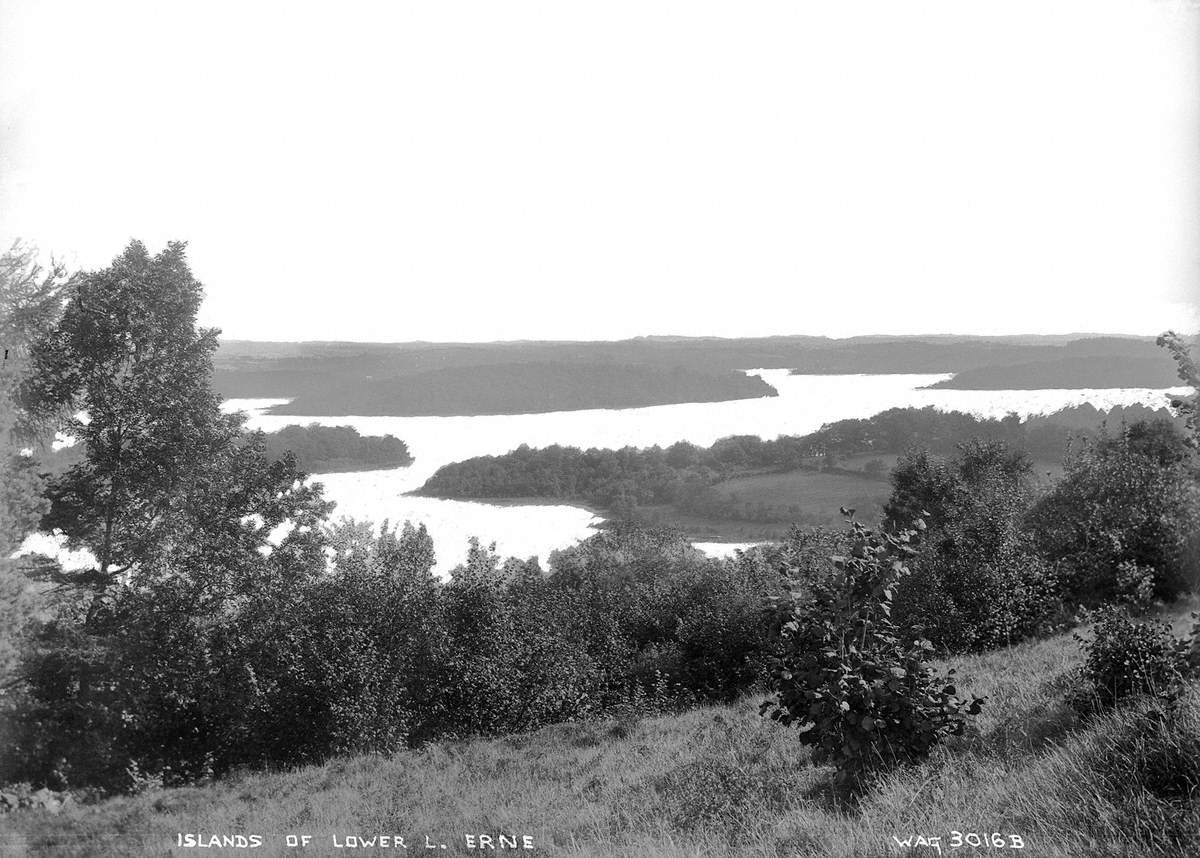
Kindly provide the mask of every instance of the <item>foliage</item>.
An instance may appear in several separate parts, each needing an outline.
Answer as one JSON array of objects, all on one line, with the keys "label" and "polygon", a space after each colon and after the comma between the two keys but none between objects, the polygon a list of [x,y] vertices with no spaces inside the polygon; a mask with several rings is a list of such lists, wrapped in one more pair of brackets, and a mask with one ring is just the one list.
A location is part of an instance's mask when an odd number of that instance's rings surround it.
[{"label": "foliage", "polygon": [[649,689],[662,677],[682,692],[716,699],[730,699],[759,678],[773,645],[759,614],[762,600],[777,589],[776,577],[760,555],[752,553],[726,562],[704,557],[679,533],[624,523],[552,556],[548,584],[577,592],[582,615],[601,625],[593,644],[615,689],[633,686]]},{"label": "foliage", "polygon": [[1143,349],[1142,354],[1106,355],[1099,353],[1068,355],[1058,355],[1054,359],[1007,365],[989,366],[963,371],[944,381],[935,383],[930,387],[966,390],[1062,389],[1115,388],[1160,388],[1168,385],[1171,378],[1171,364],[1152,349]]},{"label": "foliage", "polygon": [[1048,459],[1059,459],[1067,450],[1072,432],[1085,435],[1103,418],[1093,409],[1080,416],[1063,411],[1062,419],[1085,425],[1065,426],[1055,422],[1058,414],[1022,423],[1014,414],[997,421],[931,408],[894,408],[869,418],[837,421],[805,436],[782,436],[771,441],[748,435],[722,438],[706,449],[683,441],[666,448],[581,449],[556,445],[537,450],[524,445],[504,455],[477,457],[443,466],[420,489],[425,495],[455,498],[553,498],[577,500],[607,508],[620,517],[633,517],[640,506],[671,504],[689,513],[729,520],[768,522],[824,521],[824,516],[802,510],[795,499],[773,500],[751,490],[743,497],[734,496],[737,486],[726,481],[751,475],[820,470],[866,478],[879,476],[882,462],[866,463],[870,470],[849,470],[837,463],[847,456],[903,453],[918,444],[932,453],[952,455],[958,444],[977,438],[1006,442],[1010,448]]},{"label": "foliage", "polygon": [[1090,641],[1076,634],[1085,654],[1085,662],[1078,672],[1083,688],[1074,698],[1074,703],[1081,708],[1108,707],[1139,694],[1169,698],[1178,695],[1185,677],[1193,670],[1188,660],[1193,641],[1176,639],[1166,624],[1153,621],[1133,621],[1120,606],[1108,605],[1097,612]]},{"label": "foliage", "polygon": [[1177,373],[1181,381],[1192,390],[1190,395],[1172,401],[1172,406],[1176,413],[1185,420],[1192,443],[1200,443],[1200,370],[1185,339],[1174,331],[1168,331],[1157,338],[1157,344],[1167,350],[1176,363]]},{"label": "foliage", "polygon": [[410,465],[413,460],[404,441],[391,435],[377,436],[362,436],[351,426],[325,426],[312,423],[306,426],[290,425],[266,434],[264,439],[267,458],[281,461],[289,451],[295,458],[297,468],[306,473],[324,473],[362,469],[376,469]]},{"label": "foliage", "polygon": [[0,419],[0,771],[9,764],[8,751],[13,742],[10,713],[22,698],[22,691],[16,683],[20,652],[26,640],[30,621],[46,609],[45,587],[30,578],[34,560],[11,558],[27,534],[35,528],[48,506],[43,496],[44,483],[39,462],[46,438],[20,428],[22,414],[14,393],[29,374],[29,346],[55,324],[64,291],[70,287],[70,279],[61,265],[40,266],[36,248],[16,242],[0,255]]},{"label": "foliage", "polygon": [[[1073,600],[1092,605],[1115,599],[1135,598],[1143,575],[1152,575],[1154,598],[1171,599],[1195,585],[1200,531],[1200,487],[1194,478],[1191,452],[1184,436],[1170,422],[1138,422],[1083,446],[1066,461],[1064,477],[1033,508],[1028,519],[1034,545],[1045,558],[1064,569],[1066,595]],[[1130,576],[1131,563],[1140,573]]]},{"label": "foliage", "polygon": [[136,585],[116,589],[99,612],[77,603],[43,626],[25,665],[33,704],[23,714],[20,776],[59,787],[91,784],[126,791],[158,779],[168,785],[208,778],[242,766],[296,765],[354,752],[385,752],[447,736],[502,735],[564,720],[674,706],[681,700],[734,698],[760,677],[770,640],[759,613],[770,571],[752,555],[735,562],[709,561],[677,535],[632,528],[602,534],[555,559],[557,567],[545,575],[535,561],[501,561],[492,550],[473,542],[468,558],[444,583],[432,577],[433,545],[423,528],[392,529],[344,520],[307,536],[316,550],[297,557],[283,544],[263,558],[239,591],[198,611],[193,583],[198,575],[183,568],[143,570]]},{"label": "foliage", "polygon": [[[21,714],[20,754],[38,779],[120,784],[132,763],[141,776],[170,769],[170,777],[194,778],[223,754],[222,721],[231,714],[215,702],[214,677],[245,676],[240,650],[227,639],[250,633],[232,630],[248,602],[268,601],[322,572],[324,561],[318,526],[329,509],[318,487],[302,484],[292,458],[269,463],[259,434],[243,435],[240,417],[223,415],[208,385],[216,333],[194,328],[202,290],[187,269],[183,245],[173,244],[153,258],[135,241],[108,269],[74,278],[61,318],[33,344],[20,398],[27,424],[64,429],[79,440],[85,455],[47,488],[50,509],[41,525],[62,528],[72,545],[89,548],[98,562],[80,573],[51,570],[58,594],[56,610],[38,623],[21,669],[29,700]],[[274,546],[268,538],[273,528],[287,522],[291,531]]]},{"label": "foliage", "polygon": [[[0,343],[3,347],[3,358],[0,362],[0,571],[6,587],[11,584],[9,577],[14,570],[7,559],[44,512],[45,505],[35,449],[44,438],[21,432],[22,413],[16,398],[17,387],[30,376],[29,347],[54,325],[64,290],[69,288],[70,280],[60,266],[45,268],[38,263],[36,249],[16,242],[0,258]],[[13,628],[11,623],[0,621],[0,628]],[[29,454],[22,453],[27,444]]]},{"label": "foliage", "polygon": [[323,531],[333,554],[329,572],[303,582],[297,590],[273,593],[246,606],[244,619],[226,634],[248,681],[229,690],[247,714],[245,735],[238,736],[225,765],[295,764],[358,751],[388,752],[404,745],[428,696],[427,682],[436,606],[432,542],[426,530],[406,525],[399,533],[384,524],[376,536],[372,528],[346,520]]},{"label": "foliage", "polygon": [[[64,429],[79,440],[77,456],[49,478],[43,527],[61,527],[72,545],[90,548],[98,562],[80,575],[48,570],[54,596],[24,641],[14,775],[59,788],[86,785],[129,791],[202,780],[240,768],[297,765],[363,752],[393,753],[443,737],[508,734],[613,713],[626,736],[632,717],[690,702],[734,699],[770,675],[776,720],[802,725],[802,740],[852,788],[884,767],[923,759],[943,736],[960,732],[982,700],[964,700],[928,663],[931,633],[943,649],[971,649],[1006,643],[1037,630],[1056,599],[1049,566],[1030,549],[1024,530],[1030,487],[1025,444],[1060,444],[1057,429],[1039,436],[1015,418],[994,421],[901,408],[865,421],[841,421],[803,438],[726,437],[705,450],[687,443],[646,450],[529,450],[455,465],[432,480],[454,491],[592,498],[622,512],[657,502],[683,503],[733,474],[805,468],[836,470],[846,454],[873,456],[922,436],[934,452],[908,457],[894,476],[892,521],[930,527],[920,545],[910,529],[795,532],[781,545],[723,561],[704,557],[681,534],[622,523],[552,557],[547,572],[535,560],[503,559],[477,541],[447,582],[434,579],[432,541],[423,528],[326,521],[330,508],[301,467],[411,460],[398,439],[365,439],[346,427],[290,427],[272,436],[245,432],[241,417],[222,415],[210,381],[216,332],[195,327],[202,292],[178,243],[153,257],[136,241],[107,269],[74,277],[65,289],[18,266],[7,324],[32,344],[20,375],[5,375],[1,431],[19,418],[26,430]],[[1035,530],[1060,567],[1080,571],[1098,559],[1111,566],[1111,594],[1142,606],[1184,570],[1190,459],[1169,426],[1135,424],[1116,442],[1090,446],[1056,504],[1081,503],[1084,543],[1081,550],[1049,525]],[[0,547],[11,544],[38,521],[41,472],[5,435]],[[713,783],[749,784],[741,765],[721,765]],[[954,445],[978,431],[1012,442]],[[778,629],[764,622],[760,605],[775,596]],[[779,597],[779,567],[790,570],[790,590]],[[723,799],[702,817],[724,815]]]},{"label": "foliage", "polygon": [[258,513],[271,527],[287,519],[323,514],[319,491],[297,484],[294,462],[266,463],[260,439],[243,440],[240,415],[223,415],[209,383],[217,332],[194,325],[203,290],[187,268],[184,244],[174,242],[153,258],[139,242],[132,242],[109,268],[78,277],[59,323],[32,348],[30,372],[21,389],[22,402],[34,421],[57,421],[56,427],[77,439],[86,456],[49,486],[50,509],[42,526],[63,531],[72,547],[88,547],[97,559],[96,567],[66,580],[103,595],[123,575],[152,574],[155,566],[174,565],[180,553],[199,566],[212,567],[212,557],[241,555],[243,569],[266,536],[248,517]]},{"label": "foliage", "polygon": [[884,512],[890,521],[906,525],[922,516],[928,525],[920,553],[912,560],[912,573],[898,584],[894,616],[909,640],[925,636],[939,649],[958,652],[1008,645],[1039,631],[1059,613],[1058,582],[1054,568],[1033,551],[1023,525],[1032,496],[1029,458],[999,442],[974,441],[960,445],[955,456],[946,460],[917,450],[902,458],[893,472],[893,494]]},{"label": "foliage", "polygon": [[[300,376],[285,376],[280,387],[267,387],[273,397],[285,392],[292,401],[273,408],[271,413],[297,415],[471,415],[533,413],[581,409],[642,407],[676,403],[725,401],[778,395],[764,380],[735,370],[705,371],[679,365],[668,368],[607,362],[584,364],[571,361],[513,363],[511,354],[499,354],[494,361],[478,361],[470,366],[428,366],[396,376],[388,365],[355,373],[340,361],[330,376],[320,372],[322,361],[307,361]],[[223,377],[228,389],[241,387],[236,373]],[[445,350],[439,349],[438,363],[446,359]]]},{"label": "foliage", "polygon": [[[1174,717],[1152,721],[1139,717],[1149,700],[1081,721],[1061,704],[1061,674],[1082,658],[1068,634],[1017,645],[1007,651],[957,658],[959,685],[989,699],[975,722],[984,738],[886,775],[852,808],[829,802],[826,770],[812,766],[792,731],[764,722],[751,698],[645,718],[617,732],[608,721],[565,723],[517,736],[446,742],[385,755],[367,754],[300,768],[244,773],[201,789],[172,790],[64,808],[52,821],[42,812],[9,813],[1,823],[34,853],[87,858],[158,857],[180,831],[235,831],[251,806],[256,829],[271,844],[300,829],[327,843],[331,834],[378,830],[401,814],[410,831],[457,831],[463,820],[501,818],[502,830],[533,832],[536,846],[600,856],[646,855],[655,858],[717,854],[734,858],[770,855],[816,855],[849,858],[903,851],[890,838],[941,832],[943,853],[988,852],[951,847],[951,830],[978,830],[987,844],[992,827],[964,822],[964,808],[1005,835],[1020,834],[1025,848],[1000,851],[1066,858],[1081,856],[1175,856],[1200,854],[1200,687],[1192,686]],[[460,839],[442,852],[469,854]]]},{"label": "foliage", "polygon": [[983,699],[959,700],[955,687],[925,664],[932,648],[927,641],[905,644],[890,617],[894,588],[909,573],[906,564],[914,554],[917,531],[877,532],[851,520],[848,555],[833,558],[840,575],[819,581],[788,579],[788,594],[771,604],[779,620],[784,651],[771,668],[771,684],[776,697],[763,703],[763,712],[785,725],[798,724],[802,744],[813,746],[813,762],[835,764],[838,784],[856,791],[870,774],[897,764],[916,762],[926,757],[943,736],[962,733],[968,716],[979,712]]}]

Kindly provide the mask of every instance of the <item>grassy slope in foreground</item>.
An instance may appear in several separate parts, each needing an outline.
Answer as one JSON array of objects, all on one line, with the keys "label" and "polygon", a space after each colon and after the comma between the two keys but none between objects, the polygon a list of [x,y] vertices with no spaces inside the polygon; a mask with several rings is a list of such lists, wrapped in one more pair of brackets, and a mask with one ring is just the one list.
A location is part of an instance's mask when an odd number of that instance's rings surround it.
[{"label": "grassy slope in foreground", "polygon": [[[538,854],[584,856],[869,856],[935,854],[896,847],[892,836],[940,835],[944,853],[979,854],[981,849],[949,850],[950,831],[1020,835],[1029,856],[1194,855],[1200,851],[1200,795],[1160,797],[1145,789],[1148,772],[1200,779],[1200,689],[1193,687],[1171,742],[1155,744],[1128,709],[1085,723],[1061,702],[1068,674],[1081,660],[1070,634],[990,653],[951,660],[960,692],[986,695],[989,703],[976,721],[980,734],[939,749],[927,764],[889,776],[854,810],[839,810],[828,797],[829,770],[812,768],[793,731],[757,716],[757,698],[633,722],[570,723],[508,738],[444,743],[390,757],[359,757],[284,773],[245,775],[203,788],[174,789],[65,810],[58,818],[26,811],[8,817],[7,843],[26,843],[29,856],[153,856],[194,853],[189,849],[171,850],[178,832],[259,833],[266,841],[254,855],[344,855],[352,852],[332,848],[331,835],[405,834],[409,850],[357,850],[354,854],[421,854],[424,835],[449,847],[432,854],[465,855],[464,833],[531,834]],[[313,846],[303,851],[283,846],[285,832],[313,834]],[[1175,609],[1169,615],[1179,634],[1187,625],[1187,609]],[[1157,783],[1164,796],[1174,789],[1169,779]]]}]

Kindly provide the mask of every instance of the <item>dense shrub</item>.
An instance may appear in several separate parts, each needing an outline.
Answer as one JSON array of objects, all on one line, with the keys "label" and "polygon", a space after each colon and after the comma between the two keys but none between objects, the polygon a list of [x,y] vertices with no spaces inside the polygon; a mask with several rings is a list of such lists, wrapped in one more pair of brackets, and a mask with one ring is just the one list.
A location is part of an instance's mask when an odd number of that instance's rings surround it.
[{"label": "dense shrub", "polygon": [[[423,528],[392,529],[346,520],[292,535],[221,595],[207,587],[208,606],[199,611],[194,588],[222,577],[167,566],[143,573],[139,586],[118,590],[93,610],[69,601],[60,616],[42,625],[25,665],[32,705],[23,713],[20,777],[59,788],[95,785],[117,791],[194,781],[241,767],[306,764],[340,754],[389,751],[443,737],[505,734],[572,719],[673,707],[683,701],[734,698],[761,677],[772,642],[760,606],[777,579],[758,553],[731,562],[707,559],[677,534],[624,525],[556,555],[549,575],[534,561],[505,560],[476,542],[447,582],[434,579],[432,542]],[[78,612],[92,616],[85,634]]]},{"label": "dense shrub", "polygon": [[906,563],[914,553],[915,530],[896,533],[876,532],[852,521],[849,552],[833,561],[841,574],[822,581],[790,579],[788,594],[774,602],[783,641],[783,654],[771,668],[771,681],[776,697],[763,703],[763,712],[779,722],[799,725],[801,743],[812,746],[814,762],[835,764],[838,784],[853,790],[860,789],[867,775],[884,768],[925,758],[942,737],[963,731],[967,715],[979,712],[982,699],[962,700],[948,678],[936,675],[926,663],[933,647],[926,641],[905,644],[890,617],[892,597],[897,583],[908,574]]},{"label": "dense shrub", "polygon": [[[1137,599],[1143,576],[1151,575],[1154,598],[1172,599],[1195,586],[1200,535],[1200,488],[1193,473],[1192,451],[1186,439],[1171,422],[1157,421],[1135,423],[1083,446],[1065,462],[1065,476],[1032,510],[1029,521],[1036,548],[1050,561],[1062,566],[1067,596],[1080,603],[1093,605],[1116,599]],[[1133,564],[1140,573],[1131,577],[1129,564]]]},{"label": "dense shrub", "polygon": [[583,615],[619,638],[620,661],[606,661],[599,648],[614,650],[612,639],[601,636],[590,645],[617,686],[650,688],[663,677],[678,690],[706,698],[731,699],[761,676],[774,643],[761,615],[761,603],[778,588],[778,577],[758,553],[751,552],[738,559],[723,561],[705,557],[679,533],[622,523],[574,547],[552,554],[549,584],[577,592]]},{"label": "dense shrub", "polygon": [[1190,641],[1181,641],[1175,638],[1166,624],[1153,621],[1133,621],[1121,607],[1107,606],[1098,612],[1090,641],[1076,635],[1084,650],[1085,662],[1079,671],[1081,687],[1076,693],[1073,701],[1078,708],[1108,707],[1133,696],[1143,694],[1165,697],[1174,697],[1191,668],[1189,661]]},{"label": "dense shrub", "polygon": [[[88,603],[65,602],[56,617],[41,624],[23,665],[30,701],[23,712],[19,766],[24,779],[60,786],[96,785],[121,791],[150,776],[168,784],[190,781],[240,766],[306,762],[354,750],[395,748],[408,737],[416,679],[411,670],[427,638],[418,622],[427,615],[428,589],[392,558],[433,560],[427,533],[409,528],[402,535],[384,534],[369,555],[345,554],[328,574],[304,544],[325,542],[327,533],[293,531],[268,558],[260,558],[252,571],[221,596],[218,576],[169,566],[143,570],[139,583]],[[200,580],[210,602],[200,611],[194,591]]]},{"label": "dense shrub", "polygon": [[903,524],[924,516],[928,524],[920,553],[911,561],[912,573],[897,585],[894,617],[910,641],[925,636],[940,650],[959,652],[1007,645],[1041,631],[1061,611],[1056,570],[1033,551],[1023,527],[1032,496],[1029,459],[997,442],[972,442],[961,445],[953,458],[943,459],[922,451],[911,452],[900,461],[892,475],[894,490],[885,512],[891,521]]}]

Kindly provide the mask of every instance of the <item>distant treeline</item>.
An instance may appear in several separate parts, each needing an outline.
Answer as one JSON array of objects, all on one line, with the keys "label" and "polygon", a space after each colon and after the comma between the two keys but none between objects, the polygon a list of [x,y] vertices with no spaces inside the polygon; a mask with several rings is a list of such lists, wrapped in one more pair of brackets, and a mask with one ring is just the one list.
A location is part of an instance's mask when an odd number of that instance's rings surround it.
[{"label": "distant treeline", "polygon": [[951,379],[933,384],[932,388],[1001,390],[1006,389],[1050,389],[1123,388],[1134,387],[1157,388],[1172,387],[1179,383],[1172,361],[1163,354],[1144,357],[1122,356],[1074,356],[1007,366],[993,366],[964,370]]},{"label": "distant treeline", "polygon": [[1105,412],[1087,404],[1062,409],[1047,415],[1035,415],[1023,421],[1013,413],[1001,419],[983,418],[960,412],[945,412],[932,408],[894,408],[869,418],[836,421],[801,439],[811,446],[838,457],[870,453],[903,453],[914,446],[941,455],[951,455],[960,443],[979,438],[1003,441],[1011,447],[1024,451],[1037,460],[1058,461],[1065,453],[1071,439],[1092,434],[1105,423],[1112,427],[1141,420],[1172,419],[1167,408],[1153,409],[1143,405],[1117,406]]},{"label": "distant treeline", "polygon": [[[290,425],[277,431],[263,434],[265,456],[271,461],[280,461],[289,450],[295,455],[297,469],[306,473],[331,473],[392,468],[410,465],[414,461],[405,442],[391,435],[377,436],[362,436],[351,426],[324,426],[313,423],[306,426]],[[44,473],[61,476],[84,459],[85,451],[80,445],[72,445],[55,450],[47,449],[40,452],[39,465]]]},{"label": "distant treeline", "polygon": [[537,413],[564,410],[627,408],[676,403],[722,401],[778,395],[764,380],[731,370],[708,372],[679,367],[522,363],[436,369],[396,378],[365,378],[301,391],[291,402],[271,409],[277,414],[368,415],[427,415],[446,416],[492,414]]},{"label": "distant treeline", "polygon": [[306,426],[290,425],[277,431],[265,434],[265,453],[270,460],[280,460],[289,450],[295,455],[298,469],[307,473],[325,473],[398,467],[410,465],[414,461],[404,441],[391,435],[377,436],[362,436],[354,428],[347,426],[324,426],[313,423]]},{"label": "distant treeline", "polygon": [[1175,383],[1169,359],[1159,352],[1151,338],[1046,336],[1008,337],[858,337],[840,340],[802,335],[743,339],[650,337],[615,342],[398,343],[289,343],[223,342],[214,362],[214,387],[224,397],[288,397],[294,401],[274,413],[339,415],[356,414],[408,416],[429,415],[499,414],[730,400],[771,394],[764,383],[744,377],[742,371],[754,368],[789,368],[800,374],[889,373],[957,373],[969,382],[969,370],[1080,360],[1094,363],[1106,383],[1089,382],[1080,386],[1117,387],[1111,368],[1133,362],[1144,364],[1153,375],[1134,379],[1135,386],[1167,386]]},{"label": "distant treeline", "polygon": [[[840,420],[806,436],[782,436],[772,441],[749,435],[725,437],[706,449],[683,441],[664,448],[582,449],[557,445],[537,450],[524,445],[505,455],[476,457],[441,467],[420,490],[423,495],[453,498],[547,498],[580,500],[623,513],[643,505],[674,504],[700,512],[713,499],[707,488],[731,477],[752,473],[789,471],[807,467],[836,468],[839,458],[864,454],[899,454],[916,446],[942,456],[952,454],[960,443],[979,438],[1000,441],[1039,460],[1061,461],[1072,438],[1089,434],[1106,418],[1089,405],[1023,421],[1014,414],[1002,419],[985,419],[958,412],[944,412],[931,408],[894,408],[866,419]],[[1113,410],[1107,417],[1112,424],[1166,414],[1140,406]]]}]

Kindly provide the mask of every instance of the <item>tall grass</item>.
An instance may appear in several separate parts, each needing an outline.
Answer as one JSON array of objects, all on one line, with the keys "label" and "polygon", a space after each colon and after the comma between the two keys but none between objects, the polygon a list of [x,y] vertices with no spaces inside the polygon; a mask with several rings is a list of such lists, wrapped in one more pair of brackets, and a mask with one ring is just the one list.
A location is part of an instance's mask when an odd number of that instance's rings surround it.
[{"label": "tall grass", "polygon": [[[168,790],[69,808],[57,816],[25,811],[1,819],[0,855],[145,856],[245,853],[241,850],[196,850],[175,847],[179,832],[260,834],[265,842],[256,855],[469,854],[464,834],[531,834],[538,854],[573,856],[868,856],[938,854],[934,849],[897,846],[895,838],[939,836],[943,854],[998,853],[999,848],[951,848],[952,832],[1019,836],[1030,856],[1179,856],[1200,854],[1200,688],[1191,688],[1166,721],[1145,716],[1152,704],[1141,702],[1086,719],[1065,703],[1072,671],[1081,661],[1077,643],[1064,635],[953,661],[961,692],[989,698],[971,733],[939,749],[923,765],[891,773],[854,806],[842,805],[830,789],[830,770],[812,766],[791,731],[757,715],[757,698],[636,721],[564,724],[501,739],[443,743],[389,757],[356,757],[287,772],[239,775],[208,786]],[[374,833],[405,835],[409,849],[333,849],[331,837]],[[285,846],[286,833],[314,836],[305,850]],[[426,853],[423,837],[448,848]],[[1167,617],[1183,627],[1186,609]]]}]

